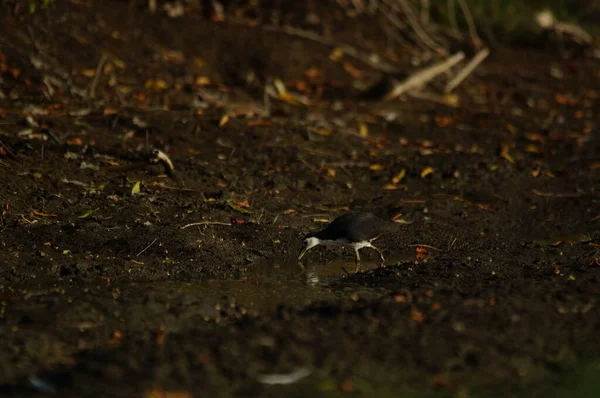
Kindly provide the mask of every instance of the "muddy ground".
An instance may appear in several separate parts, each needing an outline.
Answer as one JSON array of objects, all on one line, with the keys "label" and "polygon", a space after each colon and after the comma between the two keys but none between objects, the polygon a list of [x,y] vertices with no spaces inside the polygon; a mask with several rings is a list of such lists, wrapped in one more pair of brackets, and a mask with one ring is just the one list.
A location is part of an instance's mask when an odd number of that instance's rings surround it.
[{"label": "muddy ground", "polygon": [[[331,60],[331,46],[230,21],[215,22],[191,10],[178,19],[148,12],[145,3],[68,1],[32,13],[12,2],[3,3],[0,27],[0,232],[0,391],[3,396],[195,396],[493,396],[597,396],[600,356],[600,264],[599,149],[600,61],[580,51],[565,55],[556,48],[498,48],[452,96],[436,101],[409,97],[390,102],[362,101],[364,90],[382,75],[353,59]],[[303,235],[348,210],[367,210],[397,221],[397,229],[377,242],[388,259],[385,268],[375,269],[376,254],[365,252],[362,272],[351,274],[354,259],[348,250],[315,248],[302,268],[295,262]],[[291,92],[269,101],[268,116],[260,86],[279,78]],[[147,159],[156,147],[170,156],[176,169],[173,177]],[[382,41],[361,33],[374,52]],[[352,34],[355,25],[339,25],[338,35]]]}]

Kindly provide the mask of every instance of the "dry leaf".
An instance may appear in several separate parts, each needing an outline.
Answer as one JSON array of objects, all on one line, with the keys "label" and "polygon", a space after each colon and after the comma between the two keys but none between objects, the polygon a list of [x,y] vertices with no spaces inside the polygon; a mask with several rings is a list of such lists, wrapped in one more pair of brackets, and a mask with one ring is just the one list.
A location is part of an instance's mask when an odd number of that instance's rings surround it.
[{"label": "dry leaf", "polygon": [[406,175],[406,169],[403,169],[395,175],[392,179],[392,183],[394,184],[398,184]]},{"label": "dry leaf", "polygon": [[304,72],[304,74],[307,78],[312,79],[317,77],[320,76],[321,72],[321,70],[316,68],[310,68]]},{"label": "dry leaf", "polygon": [[331,135],[332,131],[324,128],[320,128],[313,131],[318,135],[327,136]]},{"label": "dry leaf", "polygon": [[229,121],[229,117],[226,113],[225,115],[223,115],[219,122],[218,126],[221,127],[225,126],[228,122]]},{"label": "dry leaf", "polygon": [[347,62],[346,61],[343,65],[345,71],[352,77],[357,79],[362,77],[362,73],[359,69],[355,67],[351,64]]},{"label": "dry leaf", "polygon": [[509,148],[510,150],[509,144],[502,144],[500,155],[503,158],[513,164],[515,164],[515,162],[511,155],[509,153]]},{"label": "dry leaf", "polygon": [[378,171],[384,169],[385,167],[384,165],[376,163],[369,165],[369,169],[372,171]]},{"label": "dry leaf", "polygon": [[361,123],[359,127],[359,135],[362,137],[367,137],[369,134],[368,127],[365,123]]},{"label": "dry leaf", "polygon": [[198,76],[195,81],[196,85],[203,86],[212,84],[211,83],[211,81],[209,77],[205,76]]},{"label": "dry leaf", "polygon": [[433,173],[434,171],[435,170],[431,167],[427,167],[421,171],[420,176],[422,178],[424,178],[429,175]]},{"label": "dry leaf", "polygon": [[411,319],[413,319],[415,321],[420,323],[424,321],[425,319],[425,317],[422,312],[417,309],[415,306],[411,307]]},{"label": "dry leaf", "polygon": [[160,91],[164,90],[169,87],[168,86],[167,82],[163,80],[159,79],[150,79],[145,82],[145,87],[151,89],[155,89],[153,90]]},{"label": "dry leaf", "polygon": [[70,145],[76,145],[80,146],[83,145],[83,140],[79,137],[75,137],[68,140],[67,139],[67,144]]},{"label": "dry leaf", "polygon": [[40,212],[36,210],[32,210],[33,214],[34,214],[41,217],[56,217],[56,214],[51,214]]},{"label": "dry leaf", "polygon": [[330,53],[329,57],[331,60],[336,61],[340,59],[341,59],[344,54],[344,51],[340,48],[336,48]]}]

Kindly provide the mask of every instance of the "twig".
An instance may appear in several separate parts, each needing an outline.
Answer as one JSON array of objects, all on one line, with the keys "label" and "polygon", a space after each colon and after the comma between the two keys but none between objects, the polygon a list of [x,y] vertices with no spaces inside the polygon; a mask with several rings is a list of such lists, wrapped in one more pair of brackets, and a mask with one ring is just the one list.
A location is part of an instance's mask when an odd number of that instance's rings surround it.
[{"label": "twig", "polygon": [[434,41],[420,25],[410,4],[407,3],[406,0],[397,0],[410,23],[414,31],[421,40],[430,48],[436,52],[441,55],[447,55],[448,52],[442,47]]},{"label": "twig", "polygon": [[136,255],[136,257],[138,257],[148,249],[156,242],[157,238],[155,238],[152,242]]},{"label": "twig", "polygon": [[385,96],[384,100],[391,100],[410,90],[423,86],[438,75],[450,69],[459,62],[464,59],[465,56],[463,52],[459,52],[443,61],[418,71],[403,81],[399,83]]},{"label": "twig", "polygon": [[382,72],[391,74],[395,74],[400,72],[399,68],[380,59],[380,57],[374,54],[371,55],[346,44],[340,43],[324,37],[312,32],[287,26],[280,27],[265,25],[261,27],[268,31],[274,31],[301,38],[314,41],[323,45],[341,49],[345,54],[369,65],[373,68]]},{"label": "twig", "polygon": [[458,35],[459,33],[458,25],[457,20],[454,0],[447,0],[448,10],[448,15],[451,28],[454,34]]},{"label": "twig", "polygon": [[102,70],[103,67],[107,59],[106,55],[102,54],[96,69],[95,74],[90,90],[89,94],[89,98],[94,98],[95,94],[95,92]]},{"label": "twig", "polygon": [[479,36],[478,37],[476,26],[473,17],[467,4],[464,0],[457,0],[462,10],[466,20],[468,27],[470,36],[474,46],[478,49],[480,47],[482,42]]},{"label": "twig", "polygon": [[429,245],[423,244],[410,244],[409,247],[423,247],[438,251],[443,251],[443,250]]},{"label": "twig", "polygon": [[206,221],[202,221],[202,222],[191,223],[181,227],[181,229],[185,229],[192,226],[205,225],[222,225],[229,226],[233,225],[231,223],[219,222]]},{"label": "twig", "polygon": [[484,48],[476,54],[468,64],[453,78],[448,82],[445,88],[446,93],[453,91],[456,87],[462,83],[464,79],[470,75],[477,67],[488,56],[490,52],[488,48]]},{"label": "twig", "polygon": [[2,142],[2,140],[0,140],[0,148],[4,148],[4,149],[6,152],[8,154],[14,159],[18,158],[16,156],[7,145]]},{"label": "twig", "polygon": [[588,44],[592,42],[592,36],[580,27],[576,25],[561,22],[556,19],[550,10],[546,9],[536,13],[535,17],[536,23],[543,29],[553,29],[557,34],[566,33],[571,35],[575,38],[580,40]]}]

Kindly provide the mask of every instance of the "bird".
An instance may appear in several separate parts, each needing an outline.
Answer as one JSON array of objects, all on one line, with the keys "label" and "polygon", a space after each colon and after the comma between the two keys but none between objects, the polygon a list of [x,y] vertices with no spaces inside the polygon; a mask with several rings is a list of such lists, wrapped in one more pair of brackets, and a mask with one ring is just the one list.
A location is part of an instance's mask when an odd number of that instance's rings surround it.
[{"label": "bird", "polygon": [[373,246],[372,242],[379,237],[390,230],[392,224],[382,219],[371,213],[346,213],[336,218],[322,230],[310,233],[304,236],[302,249],[298,257],[298,262],[302,259],[306,252],[319,245],[338,245],[352,248],[355,254],[356,266],[355,272],[358,272],[360,267],[360,260],[359,249],[367,247],[372,249],[377,252],[381,261],[379,265],[382,266],[385,261],[383,254],[377,247]]}]

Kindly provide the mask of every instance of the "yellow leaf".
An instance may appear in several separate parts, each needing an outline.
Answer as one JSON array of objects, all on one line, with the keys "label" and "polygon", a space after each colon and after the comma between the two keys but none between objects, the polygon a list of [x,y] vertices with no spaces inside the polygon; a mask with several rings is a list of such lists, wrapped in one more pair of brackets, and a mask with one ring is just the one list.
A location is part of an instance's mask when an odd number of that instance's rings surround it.
[{"label": "yellow leaf", "polygon": [[228,201],[227,203],[230,208],[241,213],[247,214],[251,214],[252,212],[249,210],[244,208],[237,205],[231,201]]},{"label": "yellow leaf", "polygon": [[287,92],[287,90],[284,83],[279,79],[277,79],[274,81],[274,85],[277,91],[280,96],[286,94]]},{"label": "yellow leaf", "polygon": [[384,165],[376,163],[369,165],[369,169],[372,171],[378,171],[384,169],[385,167]]},{"label": "yellow leaf", "polygon": [[422,170],[420,174],[421,178],[424,178],[429,175],[433,173],[434,169],[431,167],[426,167],[426,168]]},{"label": "yellow leaf", "polygon": [[195,83],[200,86],[210,85],[211,83],[211,81],[209,77],[205,76],[200,76],[196,78]]},{"label": "yellow leaf", "polygon": [[126,68],[126,64],[122,60],[114,58],[112,61],[114,65],[121,69],[125,69]]},{"label": "yellow leaf", "polygon": [[201,68],[205,65],[205,61],[200,57],[195,57],[194,56],[193,61],[196,67]]},{"label": "yellow leaf", "polygon": [[515,162],[511,155],[509,153],[509,145],[507,144],[503,144],[501,148],[501,151],[500,156],[511,163],[514,164]]},{"label": "yellow leaf", "polygon": [[141,181],[136,181],[134,185],[131,190],[131,195],[134,195],[140,193],[140,187]]},{"label": "yellow leaf", "polygon": [[361,125],[360,123],[359,134],[362,137],[366,137],[369,135],[368,126],[364,123],[362,123]]},{"label": "yellow leaf", "polygon": [[541,150],[538,145],[530,144],[526,146],[526,152],[533,153],[540,153],[541,151]]},{"label": "yellow leaf", "polygon": [[395,175],[392,179],[392,183],[394,184],[398,184],[406,175],[406,170],[404,169],[403,168],[400,172]]},{"label": "yellow leaf", "polygon": [[327,169],[327,175],[330,177],[335,177],[336,175],[336,170],[331,168]]},{"label": "yellow leaf", "polygon": [[509,132],[513,135],[515,135],[518,131],[518,129],[514,126],[508,123],[506,123],[505,126]]},{"label": "yellow leaf", "polygon": [[145,82],[145,87],[153,89],[157,91],[161,91],[169,87],[166,81],[158,79],[150,79]]},{"label": "yellow leaf", "polygon": [[315,133],[323,136],[327,136],[331,135],[332,131],[324,128],[319,128],[314,131]]},{"label": "yellow leaf", "polygon": [[336,48],[330,53],[329,57],[331,60],[336,61],[340,59],[341,59],[344,54],[344,51],[340,48]]},{"label": "yellow leaf", "polygon": [[81,71],[81,74],[87,77],[92,78],[95,76],[95,69],[86,69]]},{"label": "yellow leaf", "polygon": [[229,120],[229,116],[226,114],[221,117],[223,118],[221,118],[218,126],[221,127],[225,126],[228,122]]},{"label": "yellow leaf", "polygon": [[313,222],[326,223],[330,222],[329,221],[329,219],[325,218],[317,218],[313,219]]},{"label": "yellow leaf", "polygon": [[388,184],[383,187],[384,190],[396,190],[400,188],[399,186],[392,184]]}]

